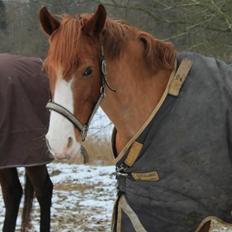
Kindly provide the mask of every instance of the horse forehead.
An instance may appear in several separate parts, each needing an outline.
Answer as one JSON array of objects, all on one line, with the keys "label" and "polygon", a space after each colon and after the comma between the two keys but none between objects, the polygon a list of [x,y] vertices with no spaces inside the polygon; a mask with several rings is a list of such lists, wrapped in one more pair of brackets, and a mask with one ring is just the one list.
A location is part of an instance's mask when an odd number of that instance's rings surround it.
[{"label": "horse forehead", "polygon": [[68,85],[69,82],[70,84],[69,83],[70,88],[72,86],[72,82],[74,78],[74,74],[71,72],[70,74],[66,75],[65,76],[63,69],[64,71],[64,67],[63,66],[58,64],[57,67],[56,78],[56,82],[61,81],[61,83],[64,83],[64,85]]},{"label": "horse forehead", "polygon": [[56,84],[56,91],[62,93],[62,94],[65,93],[65,95],[68,95],[66,94],[72,92],[72,80],[70,80],[68,81],[62,78],[63,79],[57,79]]}]

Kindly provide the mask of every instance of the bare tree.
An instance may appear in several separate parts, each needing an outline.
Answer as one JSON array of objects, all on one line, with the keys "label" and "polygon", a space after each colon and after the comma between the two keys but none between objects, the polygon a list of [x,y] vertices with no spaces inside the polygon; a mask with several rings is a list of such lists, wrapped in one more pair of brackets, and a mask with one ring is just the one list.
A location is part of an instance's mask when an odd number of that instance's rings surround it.
[{"label": "bare tree", "polygon": [[91,12],[96,8],[97,4],[102,3],[105,5],[110,16],[115,18],[124,19],[130,24],[135,25],[161,39],[173,41],[178,50],[187,50],[194,51],[220,58],[232,63],[232,0],[148,0],[144,1],[136,0],[48,0],[6,1],[0,1],[0,14],[4,16],[0,18],[0,27],[5,29],[8,25],[8,35],[1,33],[1,40],[3,41],[0,46],[2,52],[21,53],[31,55],[38,55],[42,57],[46,56],[47,44],[46,38],[41,32],[37,14],[40,7],[45,5],[53,12],[58,15],[65,13],[72,14],[76,14],[82,12]]},{"label": "bare tree", "polygon": [[131,1],[127,0],[102,0],[101,2],[105,4],[113,15],[119,17],[124,17],[129,23],[134,24],[147,31],[152,33],[157,37],[165,40],[169,40],[173,41],[179,50],[190,50],[213,56],[232,62],[232,1],[228,0],[180,0],[176,1],[172,0],[149,0],[143,1],[135,0]]},{"label": "bare tree", "polygon": [[1,0],[0,3],[0,30],[4,32],[6,31],[7,27],[6,11],[4,2]]}]

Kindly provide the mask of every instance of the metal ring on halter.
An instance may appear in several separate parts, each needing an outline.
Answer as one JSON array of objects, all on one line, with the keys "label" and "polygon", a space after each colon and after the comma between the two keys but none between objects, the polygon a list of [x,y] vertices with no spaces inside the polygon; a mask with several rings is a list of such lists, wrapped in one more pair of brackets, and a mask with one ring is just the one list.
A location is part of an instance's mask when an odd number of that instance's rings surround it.
[{"label": "metal ring on halter", "polygon": [[106,62],[104,58],[101,63],[101,70],[103,75],[106,76]]}]

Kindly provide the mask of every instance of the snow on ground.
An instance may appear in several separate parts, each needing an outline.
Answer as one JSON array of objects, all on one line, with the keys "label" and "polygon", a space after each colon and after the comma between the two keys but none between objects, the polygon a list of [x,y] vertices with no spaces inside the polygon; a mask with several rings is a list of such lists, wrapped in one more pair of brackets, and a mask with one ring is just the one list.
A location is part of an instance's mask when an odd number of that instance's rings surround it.
[{"label": "snow on ground", "polygon": [[[51,212],[51,232],[110,232],[111,218],[114,201],[116,197],[116,185],[114,173],[114,166],[96,166],[60,163],[52,163],[48,165],[51,178],[54,184],[53,204]],[[34,208],[32,220],[33,228],[29,231],[34,232],[39,232],[39,206],[36,200],[34,202]],[[4,217],[4,207],[1,194],[0,195],[0,232]],[[215,232],[232,232],[232,230],[225,227],[218,228],[219,224],[215,223],[214,228],[210,231]],[[23,183],[23,179],[24,169],[19,169],[21,183]],[[17,225],[17,232],[20,232],[20,218],[18,218]]]},{"label": "snow on ground", "polygon": [[[114,174],[114,166],[94,166],[73,164],[57,163],[52,163],[48,165],[54,186],[53,203],[51,213],[51,231],[58,232],[73,232],[110,231],[111,218],[114,201],[116,197],[115,179]],[[34,207],[32,223],[34,227],[31,231],[35,232],[39,231],[39,206],[36,200],[34,202]],[[3,221],[4,211],[4,207],[1,194],[0,196],[0,231]],[[23,182],[23,169],[20,169],[21,182]],[[17,231],[19,231],[20,219],[17,222]]]}]

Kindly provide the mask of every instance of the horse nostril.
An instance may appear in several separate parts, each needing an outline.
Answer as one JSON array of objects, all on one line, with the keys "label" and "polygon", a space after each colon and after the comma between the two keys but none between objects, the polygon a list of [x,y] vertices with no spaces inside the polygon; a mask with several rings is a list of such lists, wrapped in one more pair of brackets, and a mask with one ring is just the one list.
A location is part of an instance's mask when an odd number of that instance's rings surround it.
[{"label": "horse nostril", "polygon": [[68,137],[68,139],[67,148],[71,147],[73,143],[73,141],[72,137]]}]

